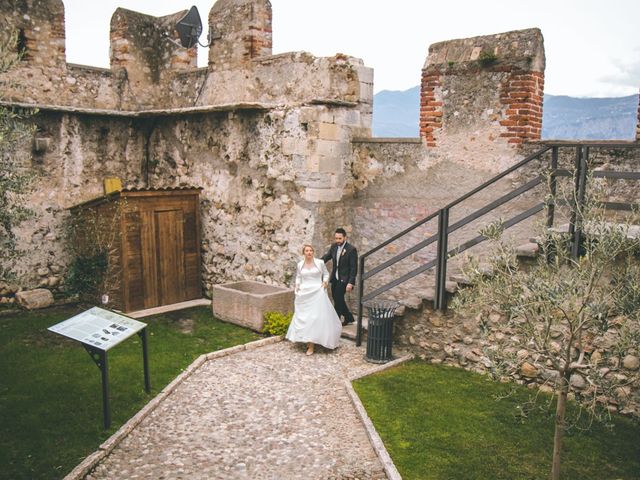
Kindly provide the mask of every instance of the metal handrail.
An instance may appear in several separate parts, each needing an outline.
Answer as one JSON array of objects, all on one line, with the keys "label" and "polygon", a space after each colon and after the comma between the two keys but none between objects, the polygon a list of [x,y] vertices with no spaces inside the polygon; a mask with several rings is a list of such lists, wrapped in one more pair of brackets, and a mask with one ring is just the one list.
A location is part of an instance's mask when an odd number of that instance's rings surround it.
[{"label": "metal handrail", "polygon": [[[446,309],[446,272],[448,259],[486,240],[482,234],[451,249],[448,248],[449,235],[455,231],[541,184],[544,180],[542,174],[469,214],[454,224],[449,225],[449,211],[454,207],[508,175],[518,170],[551,150],[550,174],[549,179],[550,200],[538,204],[502,223],[504,230],[542,211],[547,207],[547,227],[553,227],[555,205],[564,203],[556,201],[556,177],[574,177],[574,192],[575,200],[572,205],[569,227],[572,254],[578,256],[582,235],[582,228],[577,212],[584,200],[589,152],[590,148],[640,148],[639,142],[556,142],[547,142],[545,146],[482,184],[364,253],[359,257],[358,274],[358,307],[356,345],[361,345],[363,302],[369,300],[425,271],[436,268],[436,279],[434,307],[441,310]],[[437,241],[437,257],[404,274],[364,295],[364,281],[422,249]],[[438,232],[365,272],[365,260],[374,253],[432,220],[438,218]],[[573,171],[558,168],[558,160],[559,148],[575,148],[576,153]],[[640,180],[640,172],[619,172],[599,170],[593,172],[593,177],[600,178]],[[640,205],[621,202],[599,202],[606,208],[621,210],[628,210]]]}]

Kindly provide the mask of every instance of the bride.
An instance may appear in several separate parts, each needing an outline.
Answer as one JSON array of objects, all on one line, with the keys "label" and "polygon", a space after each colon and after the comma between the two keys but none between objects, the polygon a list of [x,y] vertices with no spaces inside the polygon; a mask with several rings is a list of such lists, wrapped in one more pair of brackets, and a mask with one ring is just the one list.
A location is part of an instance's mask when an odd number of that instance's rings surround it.
[{"label": "bride", "polygon": [[295,305],[294,314],[286,336],[287,339],[293,342],[306,342],[308,346],[306,354],[311,355],[314,351],[314,344],[319,344],[332,350],[337,347],[342,330],[342,326],[334,308],[329,299],[326,291],[329,278],[329,273],[323,261],[314,257],[314,248],[310,245],[304,245],[302,251],[304,259],[297,264],[295,284]]}]

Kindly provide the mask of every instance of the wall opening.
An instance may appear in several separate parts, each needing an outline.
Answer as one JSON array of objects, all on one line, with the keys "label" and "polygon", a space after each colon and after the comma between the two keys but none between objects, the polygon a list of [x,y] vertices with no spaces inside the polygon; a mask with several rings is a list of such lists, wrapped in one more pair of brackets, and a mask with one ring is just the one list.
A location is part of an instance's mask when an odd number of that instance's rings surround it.
[{"label": "wall opening", "polygon": [[22,60],[26,60],[27,48],[27,40],[24,29],[20,29],[18,33],[16,44],[16,49],[18,54]]}]

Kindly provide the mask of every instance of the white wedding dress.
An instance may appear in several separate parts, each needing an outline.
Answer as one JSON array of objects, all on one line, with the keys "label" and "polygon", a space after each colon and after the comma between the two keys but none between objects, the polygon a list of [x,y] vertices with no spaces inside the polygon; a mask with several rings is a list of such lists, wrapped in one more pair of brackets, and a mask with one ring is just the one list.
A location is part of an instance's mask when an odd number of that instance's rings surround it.
[{"label": "white wedding dress", "polygon": [[297,273],[295,284],[296,290],[294,314],[286,336],[288,340],[295,342],[312,342],[330,349],[337,348],[342,330],[342,325],[323,285],[323,281],[328,282],[329,274],[323,261],[318,259],[314,259],[314,267],[306,268],[303,261],[298,264]]}]

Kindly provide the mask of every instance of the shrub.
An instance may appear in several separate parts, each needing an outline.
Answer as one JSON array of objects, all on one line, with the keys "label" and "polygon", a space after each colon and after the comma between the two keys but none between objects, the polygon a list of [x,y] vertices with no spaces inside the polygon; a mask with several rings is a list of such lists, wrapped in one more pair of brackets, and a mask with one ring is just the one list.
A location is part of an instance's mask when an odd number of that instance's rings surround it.
[{"label": "shrub", "polygon": [[293,317],[293,313],[290,312],[286,314],[279,312],[266,312],[264,315],[263,333],[270,335],[277,336],[286,334],[287,331]]},{"label": "shrub", "polygon": [[77,294],[83,299],[92,301],[98,298],[99,294],[104,292],[100,291],[102,281],[107,269],[108,261],[106,252],[99,252],[92,256],[79,256],[75,258],[70,266],[67,281],[68,288],[70,293]]},{"label": "shrub", "polygon": [[484,67],[488,67],[492,65],[497,62],[498,59],[496,54],[495,53],[487,51],[482,51],[479,56],[478,60],[481,66]]}]

